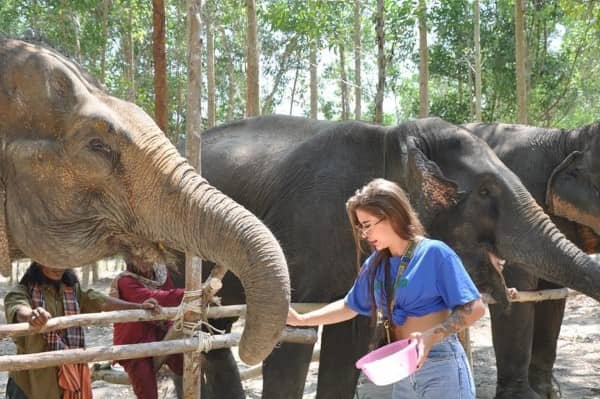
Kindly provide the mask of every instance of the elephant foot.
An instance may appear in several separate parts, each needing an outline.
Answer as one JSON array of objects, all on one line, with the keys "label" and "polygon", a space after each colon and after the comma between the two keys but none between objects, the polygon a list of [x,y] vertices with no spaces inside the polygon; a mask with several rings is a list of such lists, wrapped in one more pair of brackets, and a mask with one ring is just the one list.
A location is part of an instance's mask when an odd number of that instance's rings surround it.
[{"label": "elephant foot", "polygon": [[553,384],[553,377],[551,372],[541,372],[531,373],[530,371],[529,379],[531,387],[539,394],[542,399],[561,399],[560,388],[557,384]]},{"label": "elephant foot", "polygon": [[495,399],[543,399],[537,392],[527,385],[522,385],[517,387],[513,386],[509,387],[502,387],[498,386],[496,392]]}]

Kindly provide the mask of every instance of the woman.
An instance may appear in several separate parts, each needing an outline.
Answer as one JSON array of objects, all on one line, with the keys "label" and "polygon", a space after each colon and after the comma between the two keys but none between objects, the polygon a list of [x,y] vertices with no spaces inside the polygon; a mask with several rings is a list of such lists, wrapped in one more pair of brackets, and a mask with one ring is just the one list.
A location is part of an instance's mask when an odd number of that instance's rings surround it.
[{"label": "woman", "polygon": [[[126,260],[127,270],[115,277],[110,294],[132,302],[143,302],[150,299],[157,301],[161,306],[170,307],[178,306],[183,298],[184,289],[175,287],[165,265],[146,261],[141,257],[130,255]],[[158,393],[156,374],[152,357],[144,357],[117,361],[123,366],[129,377],[134,392],[138,399],[157,399]],[[147,321],[141,322],[115,323],[113,341],[115,345],[133,344],[159,341],[163,339],[171,323],[163,321]],[[165,362],[177,377],[183,375],[183,354],[174,354],[166,357]],[[175,378],[175,384],[179,397],[181,386],[180,378]]]},{"label": "woman", "polygon": [[358,314],[369,315],[375,320],[379,310],[389,330],[389,340],[411,339],[417,341],[418,354],[417,371],[412,375],[394,384],[392,398],[475,398],[475,387],[464,351],[457,338],[456,333],[470,326],[484,314],[485,308],[479,293],[455,252],[441,241],[423,238],[424,230],[404,191],[395,183],[382,179],[375,179],[359,190],[347,202],[346,207],[355,237],[358,259],[361,255],[361,238],[374,250],[363,264],[356,280],[346,297],[317,310],[301,315],[289,308],[288,324],[298,326],[312,326],[337,323],[351,319]]},{"label": "woman", "polygon": [[[144,309],[159,313],[160,307],[154,299],[141,304],[129,302],[110,297],[92,289],[82,290],[76,275],[71,269],[55,269],[47,267],[33,261],[19,283],[6,296],[4,302],[7,323],[27,322],[33,327],[42,327],[54,316],[59,316],[115,310],[136,309]],[[84,399],[92,397],[90,374],[87,363],[10,372],[6,389],[8,399]],[[28,354],[41,352],[85,347],[84,334],[82,327],[70,327],[66,329],[13,338],[16,344],[18,354]]]}]

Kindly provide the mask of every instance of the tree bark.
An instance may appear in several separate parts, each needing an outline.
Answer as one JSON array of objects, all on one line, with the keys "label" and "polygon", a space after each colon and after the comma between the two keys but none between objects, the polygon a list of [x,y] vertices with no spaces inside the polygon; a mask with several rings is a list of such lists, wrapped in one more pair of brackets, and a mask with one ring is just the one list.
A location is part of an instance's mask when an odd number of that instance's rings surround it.
[{"label": "tree bark", "polygon": [[296,88],[299,75],[299,65],[297,65],[295,70],[295,74],[293,83],[292,88],[290,103],[290,109],[289,114],[293,116],[293,108],[295,97]]},{"label": "tree bark", "polygon": [[475,85],[475,122],[482,122],[481,103],[481,92],[482,88],[481,77],[481,63],[480,40],[480,15],[479,0],[474,0],[474,56],[475,58],[474,63]]},{"label": "tree bark", "polygon": [[273,86],[271,91],[266,97],[263,102],[262,110],[261,114],[272,113],[273,107],[273,99],[279,88],[282,79],[285,74],[288,70],[289,59],[291,55],[297,48],[297,40],[295,36],[288,40],[284,51],[280,58],[281,60],[278,71],[273,81]]},{"label": "tree bark", "polygon": [[345,66],[345,50],[343,44],[339,44],[338,47],[339,52],[340,72],[340,78],[341,100],[341,120],[349,120],[349,110],[348,91],[347,78]]},{"label": "tree bark", "polygon": [[427,33],[427,24],[426,19],[427,9],[425,0],[419,0],[418,20],[419,22],[419,51],[420,55],[419,70],[419,117],[423,118],[428,116],[428,56]]},{"label": "tree bark", "polygon": [[[202,46],[200,13],[202,5],[202,0],[188,0],[187,4],[188,16],[187,32],[188,56],[188,69],[186,111],[186,153],[188,160],[196,169],[199,174],[201,173],[201,143],[200,139],[201,123],[201,72],[202,60],[201,56]],[[183,385],[184,397],[192,399],[200,398],[201,371],[200,366],[200,352],[195,351],[184,354],[184,372]],[[187,292],[199,289],[202,283],[201,274],[201,262],[199,258],[186,253],[185,260],[185,288]],[[194,320],[198,316],[194,313],[186,312],[183,317],[188,321]]]},{"label": "tree bark", "polygon": [[152,35],[153,47],[154,69],[154,90],[155,120],[160,129],[168,136],[168,98],[167,75],[166,55],[165,32],[165,7],[164,0],[152,0],[153,14],[153,31]]},{"label": "tree bark", "polygon": [[205,19],[205,23],[207,46],[207,127],[210,128],[216,125],[216,93],[215,70],[215,60],[213,15],[208,11],[204,13]]},{"label": "tree bark", "polygon": [[516,64],[516,84],[517,106],[517,122],[523,124],[528,124],[527,86],[526,65],[526,48],[525,25],[524,15],[525,13],[525,0],[515,0],[515,32],[516,52],[515,56]]},{"label": "tree bark", "polygon": [[377,52],[378,77],[375,100],[375,108],[374,123],[383,123],[383,104],[385,85],[385,51],[384,47],[385,43],[384,28],[384,0],[377,0],[376,23],[376,37],[378,54]]},{"label": "tree bark", "polygon": [[133,20],[132,16],[133,12],[130,5],[127,9],[127,22],[126,31],[123,35],[123,45],[125,60],[125,74],[127,90],[126,96],[128,101],[135,102],[136,95],[135,76],[135,54],[133,34]]},{"label": "tree bark", "polygon": [[310,74],[310,117],[313,119],[317,119],[318,115],[318,93],[317,62],[318,62],[317,57],[316,40],[312,39],[310,47],[310,64],[309,68]]},{"label": "tree bark", "polygon": [[221,42],[224,48],[224,53],[223,55],[226,59],[227,83],[228,81],[227,96],[227,111],[226,120],[229,121],[233,119],[233,112],[235,100],[235,87],[234,66],[232,56],[233,52],[229,40],[229,38],[222,26],[219,26],[218,28],[221,38]]},{"label": "tree bark", "polygon": [[102,44],[101,49],[100,72],[100,80],[102,84],[105,84],[106,64],[106,54],[108,42],[108,33],[109,13],[111,4],[111,0],[104,0],[102,4]]},{"label": "tree bark", "polygon": [[257,32],[256,13],[255,0],[246,0],[247,24],[247,43],[246,60],[247,72],[246,82],[247,86],[246,91],[246,117],[258,116],[260,112],[259,99],[259,72]]},{"label": "tree bark", "polygon": [[354,117],[357,121],[361,119],[361,92],[362,88],[361,77],[361,50],[362,52],[361,43],[361,4],[360,0],[354,0],[354,52],[355,74],[355,104]]}]

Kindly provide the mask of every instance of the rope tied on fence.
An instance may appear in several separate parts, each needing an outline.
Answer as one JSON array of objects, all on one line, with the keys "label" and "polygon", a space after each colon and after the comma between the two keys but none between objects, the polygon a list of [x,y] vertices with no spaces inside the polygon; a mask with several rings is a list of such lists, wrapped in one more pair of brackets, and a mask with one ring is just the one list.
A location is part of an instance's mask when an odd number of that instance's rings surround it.
[{"label": "rope tied on fence", "polygon": [[[203,303],[203,294],[201,289],[199,290],[195,290],[185,291],[185,292],[174,319],[173,329],[176,331],[180,331],[190,337],[198,333],[200,345],[202,340],[202,335],[210,335],[210,333],[205,333],[200,330],[204,326],[210,332],[223,334],[227,331],[218,329],[210,324],[206,319],[206,315],[210,306]],[[188,311],[201,315],[200,319],[192,321],[185,320],[184,315]]]}]

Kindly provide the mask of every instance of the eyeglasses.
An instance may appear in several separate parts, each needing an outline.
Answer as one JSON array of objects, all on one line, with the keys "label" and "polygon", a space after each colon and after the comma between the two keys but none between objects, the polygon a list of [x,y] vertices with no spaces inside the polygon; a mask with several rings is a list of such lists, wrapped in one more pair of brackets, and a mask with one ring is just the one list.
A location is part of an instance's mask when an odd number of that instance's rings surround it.
[{"label": "eyeglasses", "polygon": [[362,237],[366,237],[373,227],[374,227],[385,219],[385,217],[383,217],[371,224],[366,226],[357,225],[356,228],[359,233]]}]

